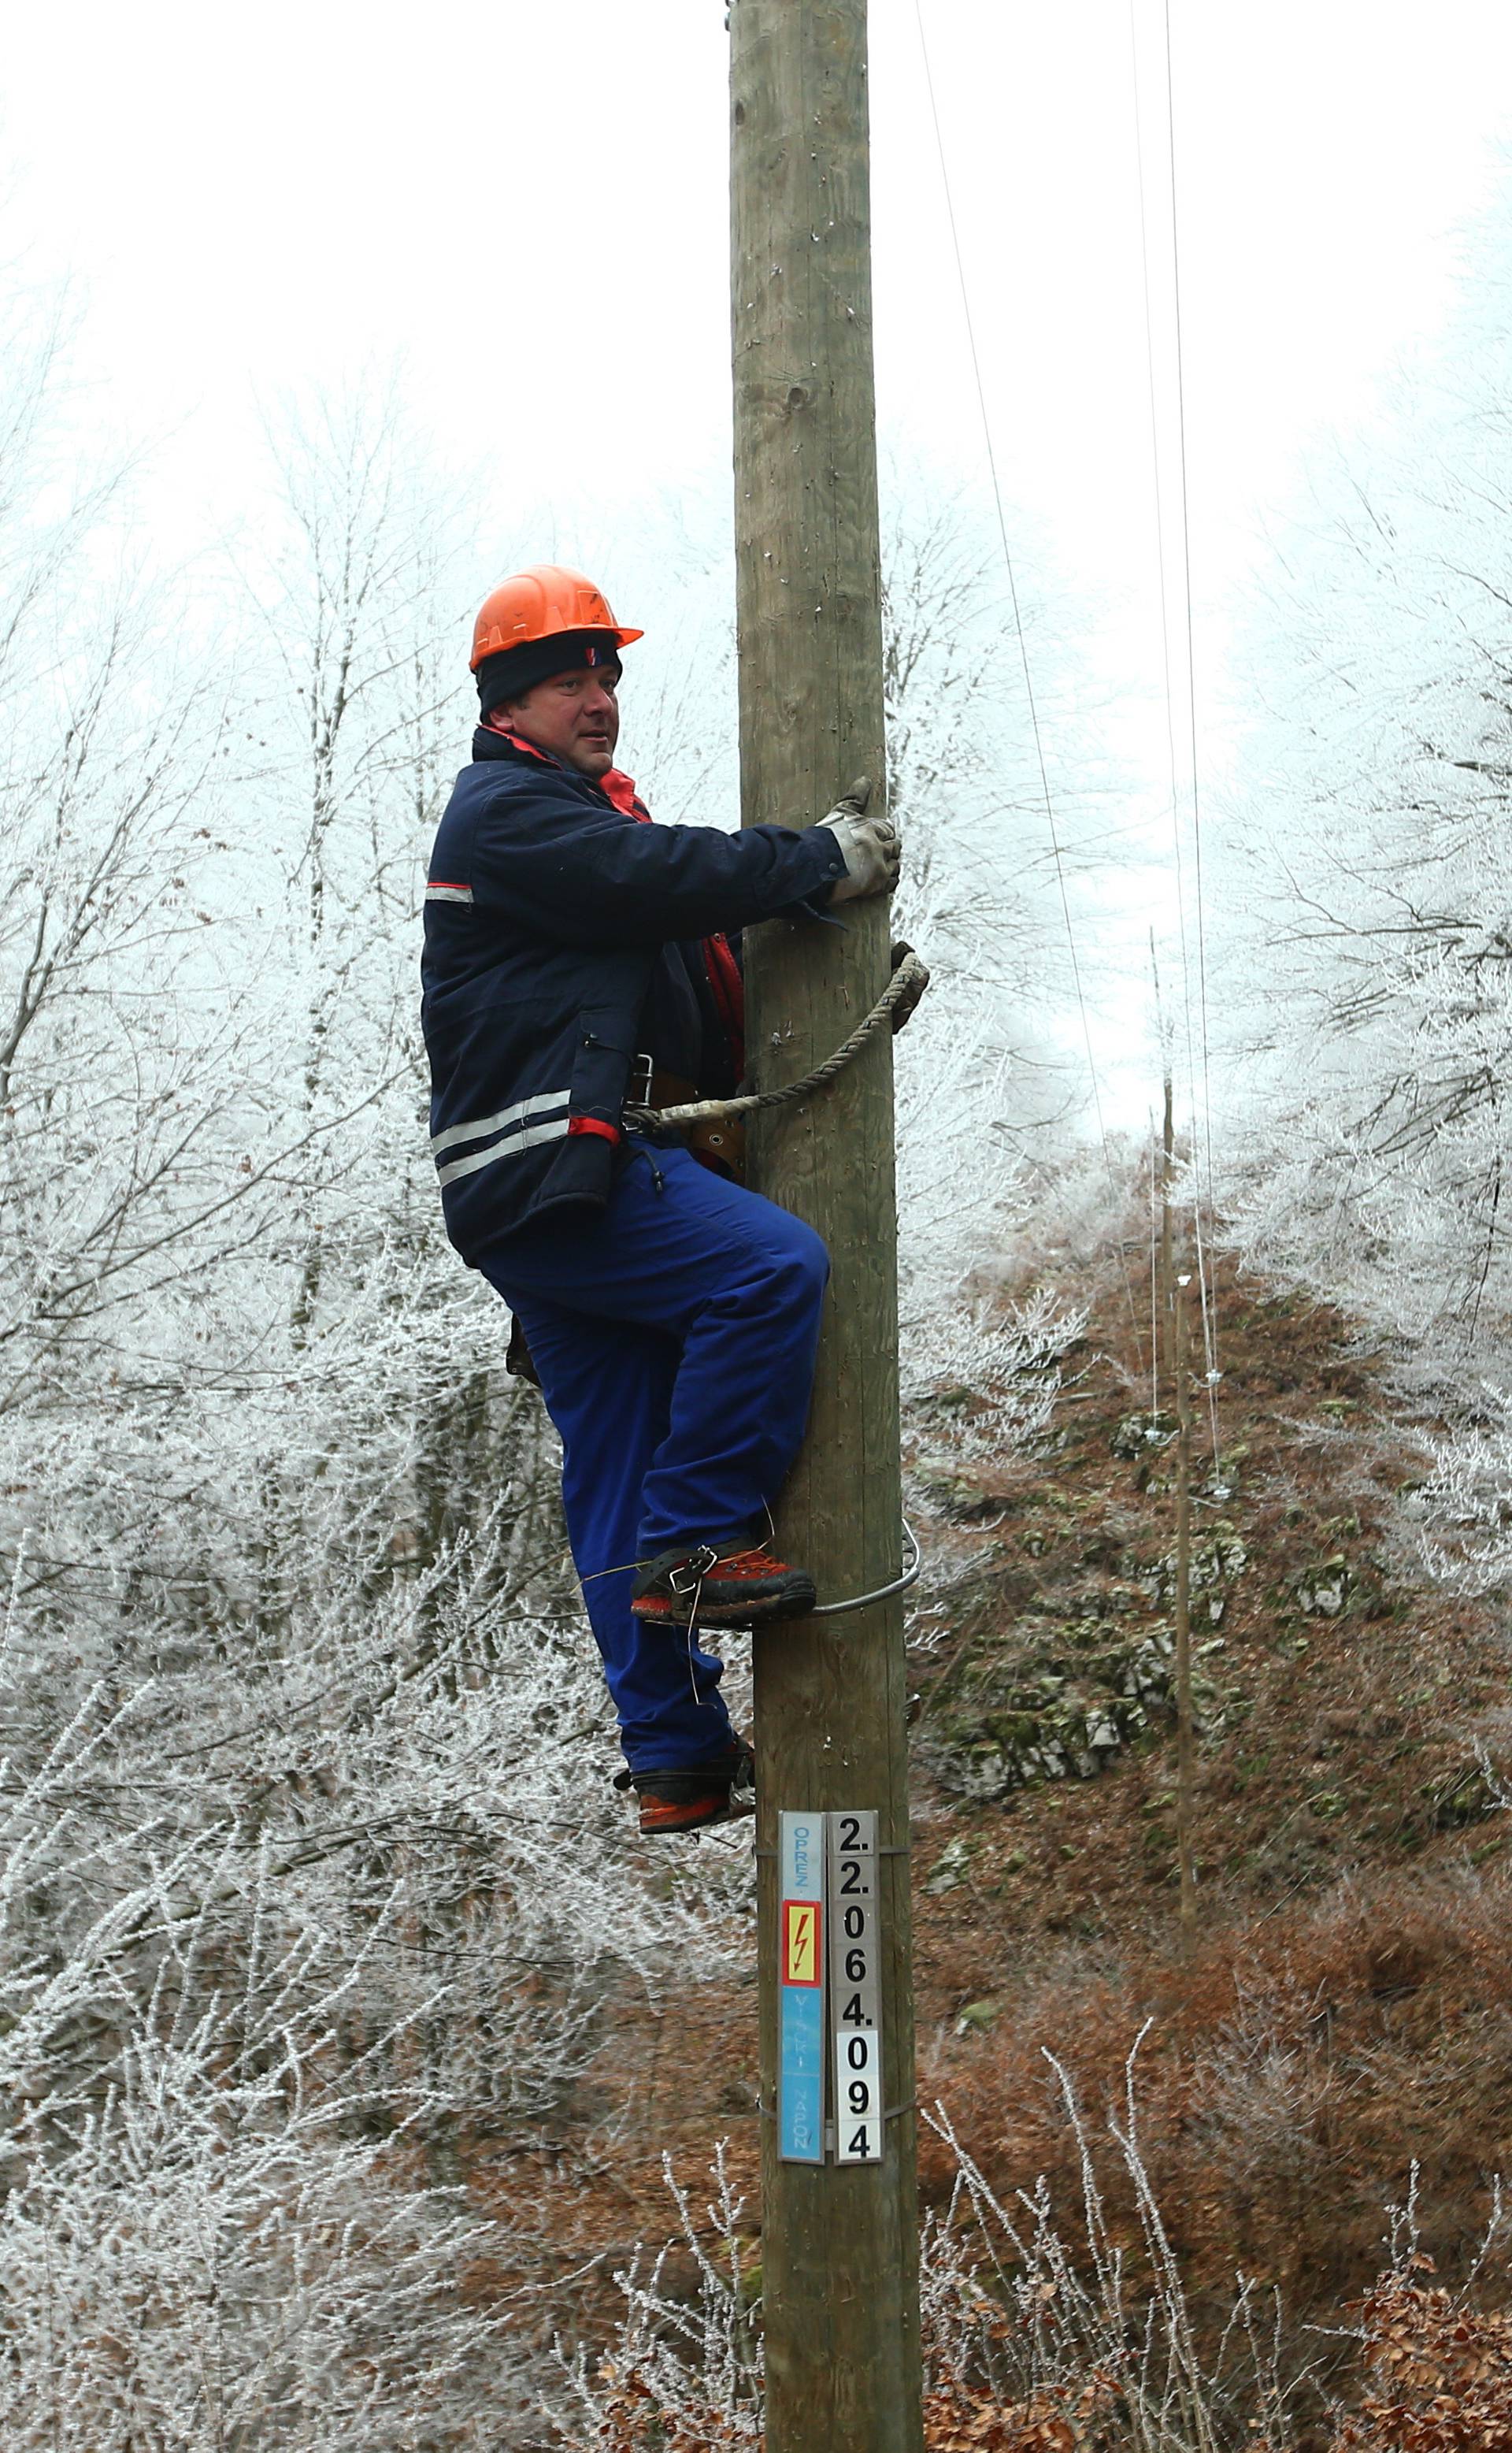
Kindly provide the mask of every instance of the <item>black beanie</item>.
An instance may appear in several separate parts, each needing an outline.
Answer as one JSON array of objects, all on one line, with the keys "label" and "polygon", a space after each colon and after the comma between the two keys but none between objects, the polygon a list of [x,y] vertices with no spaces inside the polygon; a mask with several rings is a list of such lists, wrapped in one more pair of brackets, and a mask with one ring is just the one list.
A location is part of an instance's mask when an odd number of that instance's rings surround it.
[{"label": "black beanie", "polygon": [[601,668],[611,668],[617,680],[621,669],[619,650],[614,632],[598,629],[564,631],[537,641],[528,641],[484,658],[475,669],[482,715],[486,718],[506,703],[520,698],[538,682],[567,671]]}]

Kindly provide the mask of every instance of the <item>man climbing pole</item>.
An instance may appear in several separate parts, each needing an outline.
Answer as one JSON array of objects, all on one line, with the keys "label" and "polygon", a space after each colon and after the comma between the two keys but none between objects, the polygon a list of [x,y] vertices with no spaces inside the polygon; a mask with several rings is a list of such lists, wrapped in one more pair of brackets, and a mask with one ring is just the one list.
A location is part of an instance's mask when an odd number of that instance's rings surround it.
[{"label": "man climbing pole", "polygon": [[824,918],[831,905],[892,889],[901,863],[896,829],[866,813],[865,781],[811,828],[658,826],[615,761],[621,651],[643,633],[618,626],[603,594],[578,571],[543,565],[507,579],[481,608],[472,643],[482,721],[439,828],[427,887],[423,1018],[432,1077],[431,1137],[449,1239],[507,1301],[564,1446],[563,1498],[572,1553],[616,1711],[643,1833],[686,1831],[727,1818],[753,1767],[720,1694],[721,1663],[698,1643],[698,1628],[746,1628],[807,1613],[816,1599],[811,1574],[772,1555],[768,1509],[805,1433],[828,1258],[811,1228],[736,1181],[728,1134],[719,1151],[636,1128],[625,1110],[733,1094],[744,1068],[739,931],[777,916]]}]

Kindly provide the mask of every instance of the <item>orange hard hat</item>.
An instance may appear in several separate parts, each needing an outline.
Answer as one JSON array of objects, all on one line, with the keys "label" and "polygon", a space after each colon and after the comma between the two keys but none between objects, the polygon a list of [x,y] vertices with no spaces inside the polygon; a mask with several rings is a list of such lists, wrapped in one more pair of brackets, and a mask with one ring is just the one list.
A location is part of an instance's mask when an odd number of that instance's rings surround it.
[{"label": "orange hard hat", "polygon": [[618,648],[642,638],[642,630],[619,627],[602,591],[580,571],[565,567],[542,564],[510,576],[487,596],[475,621],[470,668],[474,672],[485,658],[565,633],[590,630],[609,632]]}]

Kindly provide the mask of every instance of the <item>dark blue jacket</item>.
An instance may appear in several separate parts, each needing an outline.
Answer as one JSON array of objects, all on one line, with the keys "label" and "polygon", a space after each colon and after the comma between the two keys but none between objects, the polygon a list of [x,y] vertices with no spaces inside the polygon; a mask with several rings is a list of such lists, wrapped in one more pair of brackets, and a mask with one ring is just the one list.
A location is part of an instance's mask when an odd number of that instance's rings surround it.
[{"label": "dark blue jacket", "polygon": [[644,1050],[672,1070],[699,1078],[696,946],[679,946],[824,901],[846,866],[833,831],[826,828],[667,827],[638,820],[591,780],[480,728],[438,829],[426,897],[422,1019],[432,1076],[431,1138],[449,1238],[467,1260],[524,1225],[564,1208],[603,1206],[621,1157],[619,1126],[634,1057]]}]

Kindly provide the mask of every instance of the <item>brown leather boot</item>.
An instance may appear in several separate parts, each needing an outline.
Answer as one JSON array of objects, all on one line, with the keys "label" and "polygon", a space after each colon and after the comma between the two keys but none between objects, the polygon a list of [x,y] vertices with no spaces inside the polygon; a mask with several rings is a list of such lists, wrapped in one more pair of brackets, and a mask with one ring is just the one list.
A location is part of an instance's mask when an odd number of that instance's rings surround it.
[{"label": "brown leather boot", "polygon": [[737,1741],[726,1754],[704,1763],[662,1770],[625,1770],[616,1776],[614,1785],[623,1791],[634,1789],[639,1803],[639,1826],[642,1836],[674,1835],[745,1817],[754,1812],[754,1756],[745,1741]]}]

